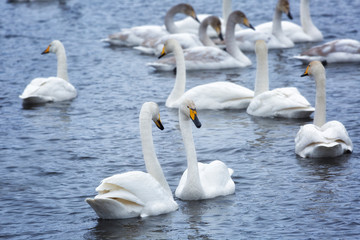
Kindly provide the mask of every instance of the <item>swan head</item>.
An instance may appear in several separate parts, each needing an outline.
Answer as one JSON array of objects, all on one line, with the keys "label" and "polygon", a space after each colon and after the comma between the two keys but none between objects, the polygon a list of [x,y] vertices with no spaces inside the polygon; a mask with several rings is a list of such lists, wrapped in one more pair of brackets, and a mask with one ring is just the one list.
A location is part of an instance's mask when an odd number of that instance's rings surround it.
[{"label": "swan head", "polygon": [[201,127],[201,123],[198,118],[195,104],[192,100],[188,99],[184,99],[179,108],[179,112],[186,118],[189,119],[191,119],[196,127],[199,128]]},{"label": "swan head", "polygon": [[301,77],[308,76],[313,76],[326,73],[325,72],[325,69],[323,65],[320,61],[313,61],[309,63],[305,71],[301,76]]},{"label": "swan head", "polygon": [[216,32],[220,40],[222,41],[224,40],[222,35],[221,28],[221,23],[220,19],[216,16],[210,16],[208,17],[204,20],[203,20],[202,24],[207,24],[211,26]]},{"label": "swan head", "polygon": [[164,128],[160,119],[160,111],[158,105],[154,102],[147,102],[143,104],[141,112],[142,111],[147,111],[153,121],[157,127],[161,130],[165,129]]},{"label": "swan head", "polygon": [[241,11],[236,10],[231,13],[228,18],[228,22],[232,21],[232,22],[245,25],[245,26],[250,28],[254,30],[256,29],[250,24],[250,23],[248,19],[245,14]]},{"label": "swan head", "polygon": [[197,17],[196,13],[193,7],[189,4],[182,3],[180,4],[179,4],[173,7],[176,11],[176,12],[185,14],[186,15],[191,17],[195,20],[200,23],[200,22]]},{"label": "swan head", "polygon": [[40,54],[46,54],[50,52],[55,53],[61,48],[63,49],[64,48],[62,43],[58,40],[55,40],[51,42],[46,49],[47,50],[45,50]]},{"label": "swan head", "polygon": [[169,39],[165,41],[162,51],[159,57],[158,57],[159,59],[167,54],[172,52],[177,48],[181,48],[181,46],[178,42],[177,40],[173,39]]},{"label": "swan head", "polygon": [[293,18],[290,11],[290,5],[288,0],[279,0],[277,4],[277,9],[287,15],[289,19],[293,19]]}]

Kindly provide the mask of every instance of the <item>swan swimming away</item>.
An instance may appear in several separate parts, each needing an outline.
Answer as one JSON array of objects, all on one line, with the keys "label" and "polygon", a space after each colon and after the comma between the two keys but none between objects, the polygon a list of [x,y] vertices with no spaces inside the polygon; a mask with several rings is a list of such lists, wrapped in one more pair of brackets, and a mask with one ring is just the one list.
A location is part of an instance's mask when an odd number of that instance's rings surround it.
[{"label": "swan swimming away", "polygon": [[[243,24],[246,26],[255,30],[248,20],[244,13],[240,11],[234,11],[229,15],[226,28],[226,52],[219,48],[207,37],[204,41],[206,40],[207,46],[202,46],[184,49],[185,64],[187,70],[219,69],[236,68],[246,67],[251,65],[251,60],[241,52],[236,43],[234,35],[235,27],[238,24]],[[171,57],[164,58],[152,63],[148,63],[147,65],[155,68],[156,70],[169,71],[174,69],[176,64],[176,56],[169,56]],[[210,16],[201,23],[200,29],[205,29],[206,25],[213,23],[218,33],[221,32],[221,25],[219,19],[213,16]]]},{"label": "swan swimming away", "polygon": [[179,120],[180,128],[186,152],[187,160],[187,168],[181,178],[175,193],[175,196],[183,200],[193,200],[208,199],[235,193],[235,185],[231,177],[233,170],[227,167],[223,162],[216,160],[208,164],[197,162],[197,158],[191,128],[191,120],[198,129],[202,126],[197,116],[196,106],[192,100],[188,99],[184,99],[179,108]]},{"label": "swan swimming away", "polygon": [[[166,40],[170,39],[176,39],[184,50],[185,49],[201,46],[201,47],[206,46],[215,46],[214,42],[211,40],[207,34],[207,29],[210,25],[217,33],[219,38],[223,41],[223,37],[221,31],[221,24],[220,19],[214,16],[210,16],[202,21],[198,31],[198,35],[186,33],[168,34],[162,37],[155,41],[149,40],[151,41],[146,41],[140,46],[133,48],[140,51],[143,53],[159,55]],[[156,64],[154,67],[156,68]],[[175,66],[175,61],[174,64]]]},{"label": "swan swimming away", "polygon": [[258,40],[256,43],[255,49],[257,61],[257,66],[255,84],[255,96],[251,101],[247,109],[247,113],[254,116],[265,117],[301,118],[307,118],[314,112],[314,108],[310,104],[300,93],[295,87],[277,88],[270,91],[269,89],[268,68],[268,52],[266,44],[264,40]]},{"label": "swan swimming away", "polygon": [[281,18],[283,13],[287,15],[289,19],[293,19],[290,10],[290,6],[288,0],[278,0],[275,10],[272,22],[265,23],[255,26],[256,31],[254,32],[247,29],[237,31],[235,35],[236,41],[241,50],[254,50],[255,42],[258,40],[262,40],[266,41],[269,49],[274,49],[289,48],[294,47],[294,42],[284,34],[282,27],[282,23]]},{"label": "swan swimming away", "polygon": [[186,82],[186,70],[183,52],[182,48],[177,41],[173,39],[170,39],[165,42],[160,58],[168,53],[173,52],[176,59],[176,78],[174,86],[166,101],[166,106],[170,108],[178,108],[183,100],[186,98],[192,99],[196,104],[198,109],[243,109],[247,107],[253,96],[253,91],[239,85],[229,82],[215,82],[197,86],[185,92]]},{"label": "swan swimming away", "polygon": [[326,76],[324,66],[318,61],[312,61],[307,67],[305,72],[302,77],[308,75],[314,77],[316,85],[316,99],[314,120],[313,124],[307,124],[301,127],[296,136],[295,141],[295,153],[304,158],[327,158],[336,157],[346,153],[351,153],[353,149],[353,144],[343,124],[338,121],[332,121],[326,122]]},{"label": "swan swimming away", "polygon": [[74,86],[69,82],[67,69],[67,65],[66,54],[65,49],[62,43],[58,40],[53,40],[44,52],[43,50],[42,54],[46,54],[51,52],[56,54],[57,58],[57,77],[41,78],[36,78],[31,81],[26,87],[23,92],[19,97],[22,99],[25,104],[29,103],[30,104],[34,103],[34,104],[50,102],[56,102],[70,100],[77,96],[77,92]]},{"label": "swan swimming away", "polygon": [[165,29],[163,26],[153,25],[146,25],[129,28],[122,29],[121,32],[109,35],[107,39],[101,40],[112,45],[121,46],[126,46],[128,47],[141,45],[145,40],[150,40],[154,41],[161,37],[170,33],[174,34],[175,33],[186,32],[186,30],[178,28],[174,23],[174,17],[177,13],[181,13],[191,17],[193,20],[198,21],[195,11],[191,5],[183,3],[176,5],[169,9],[166,15],[164,20],[165,24]]},{"label": "swan swimming away", "polygon": [[333,63],[356,62],[360,62],[360,42],[356,40],[350,39],[337,39],[311,48],[305,51],[298,56],[294,56],[295,59],[298,59],[304,62],[317,61],[325,61],[328,63]]},{"label": "swan swimming away", "polygon": [[143,217],[164,214],[177,210],[178,206],[173,198],[171,190],[166,180],[156,155],[153,143],[151,122],[153,121],[159,129],[163,130],[164,128],[160,120],[159,108],[157,104],[153,102],[145,102],[142,107],[140,113],[139,121],[143,155],[147,171],[147,173],[139,171],[132,171],[116,175],[103,179],[101,183],[96,189],[98,193],[94,199],[88,198],[85,200],[94,210],[100,218],[107,219],[120,219],[136,217]]}]

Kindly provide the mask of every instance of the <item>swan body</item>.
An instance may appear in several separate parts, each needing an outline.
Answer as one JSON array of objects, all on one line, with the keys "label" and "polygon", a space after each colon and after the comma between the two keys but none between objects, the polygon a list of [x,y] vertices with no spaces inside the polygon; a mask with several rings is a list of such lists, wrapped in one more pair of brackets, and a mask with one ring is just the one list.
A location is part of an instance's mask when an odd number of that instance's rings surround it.
[{"label": "swan body", "polygon": [[[242,12],[238,11],[234,11],[228,16],[226,35],[226,52],[216,46],[208,37],[206,38],[207,46],[203,46],[184,49],[184,54],[186,69],[191,70],[217,69],[236,68],[245,67],[251,65],[251,60],[239,50],[236,44],[234,36],[235,26],[239,23],[251,28],[253,27]],[[176,65],[176,56],[172,56],[158,60],[147,65],[153,67],[157,70],[166,71],[170,71],[174,69]],[[201,26],[206,29],[207,25],[216,21],[216,25],[214,28],[221,37],[221,24],[218,18],[211,16],[203,21]]]},{"label": "swan body", "polygon": [[296,88],[292,87],[280,88],[269,90],[268,70],[268,52],[265,41],[259,39],[256,43],[255,49],[257,60],[257,70],[255,84],[255,96],[251,101],[247,109],[247,113],[254,116],[265,117],[273,117],[296,118],[306,118],[315,111],[314,109],[310,104],[300,93]]},{"label": "swan body", "polygon": [[303,52],[300,56],[294,56],[295,59],[298,59],[304,62],[315,61],[326,61],[327,63],[331,63],[340,62],[338,63],[347,62],[360,62],[360,42],[356,40],[350,39],[339,39],[328,42],[324,44],[313,47],[308,50]]},{"label": "swan body", "polygon": [[284,34],[281,21],[282,13],[285,13],[288,17],[288,18],[292,19],[292,16],[290,12],[290,8],[288,0],[278,0],[273,19],[272,23],[265,23],[255,26],[256,31],[252,32],[247,29],[236,32],[235,37],[239,47],[243,50],[254,50],[255,42],[258,40],[262,40],[266,41],[269,49],[289,48],[294,47],[294,42]]},{"label": "swan body", "polygon": [[198,21],[196,14],[192,6],[188,4],[181,3],[172,7],[166,14],[165,19],[165,26],[150,25],[146,25],[129,28],[124,29],[120,32],[113,34],[109,35],[108,38],[101,40],[112,45],[131,47],[129,46],[138,46],[142,44],[145,40],[156,39],[161,37],[170,33],[178,33],[182,32],[182,29],[177,28],[173,21],[174,16],[178,13],[182,13]]},{"label": "swan body", "polygon": [[296,136],[295,141],[295,153],[304,158],[327,158],[336,157],[346,153],[351,153],[353,150],[353,144],[345,128],[341,122],[337,121],[332,121],[326,122],[326,81],[325,70],[320,61],[312,61],[308,66],[303,76],[309,75],[315,77],[316,89],[316,99],[314,123],[312,124],[307,124],[301,127]]},{"label": "swan body", "polygon": [[166,106],[172,108],[178,108],[183,100],[191,97],[196,103],[198,109],[243,109],[247,107],[253,96],[253,91],[236,84],[228,82],[215,82],[197,86],[185,92],[186,78],[186,68],[182,49],[176,40],[170,39],[165,43],[161,56],[165,55],[169,52],[174,52],[176,60],[176,78],[173,90],[172,91],[166,101]]},{"label": "swan body", "polygon": [[195,105],[193,101],[185,98],[184,100],[179,108],[179,118],[180,128],[184,143],[187,157],[187,161],[188,167],[183,174],[175,193],[175,196],[183,200],[197,200],[214,198],[218,196],[223,196],[235,193],[235,185],[231,177],[233,170],[229,168],[222,162],[218,160],[213,161],[209,164],[199,163],[197,161],[195,146],[194,145],[190,121],[193,121],[196,127],[200,128],[201,124],[198,119]]},{"label": "swan body", "polygon": [[148,102],[143,104],[140,114],[140,132],[142,143],[142,147],[147,173],[139,171],[132,171],[116,175],[103,179],[101,183],[96,189],[98,193],[94,199],[88,198],[85,200],[94,210],[100,218],[109,219],[120,219],[136,217],[143,217],[168,213],[177,210],[178,206],[173,199],[171,190],[165,178],[157,158],[153,144],[151,125],[151,121],[154,121],[157,127],[162,130],[163,128],[160,119],[158,104],[152,102]]},{"label": "swan body", "polygon": [[37,103],[56,102],[70,100],[77,96],[77,92],[74,86],[69,82],[68,78],[67,69],[66,54],[65,49],[62,43],[57,40],[53,40],[47,48],[42,54],[46,54],[50,52],[57,54],[57,77],[41,78],[36,78],[31,81],[26,87],[23,92],[19,97],[23,100],[24,103]]}]

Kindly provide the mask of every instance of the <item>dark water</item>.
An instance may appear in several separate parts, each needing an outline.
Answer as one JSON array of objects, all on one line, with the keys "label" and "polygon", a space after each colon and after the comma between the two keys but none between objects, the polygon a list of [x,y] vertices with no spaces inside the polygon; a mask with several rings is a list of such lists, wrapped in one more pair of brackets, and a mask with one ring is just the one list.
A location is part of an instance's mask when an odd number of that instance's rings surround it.
[{"label": "dark water", "polygon": [[[328,65],[327,70],[327,120],[339,120],[345,125],[354,144],[353,154],[331,160],[303,160],[294,154],[294,138],[300,126],[312,120],[302,121],[252,118],[243,111],[197,111],[203,125],[201,129],[193,129],[199,160],[206,162],[219,158],[235,171],[233,178],[236,184],[236,191],[234,195],[203,201],[185,202],[177,199],[179,210],[170,214],[142,219],[116,220],[100,220],[83,199],[96,195],[95,188],[104,177],[131,170],[144,170],[138,126],[138,116],[141,105],[146,101],[156,101],[160,106],[165,131],[154,131],[154,139],[159,159],[173,192],[186,165],[184,150],[178,127],[177,111],[163,106],[174,82],[174,75],[170,73],[156,73],[146,67],[146,63],[155,60],[155,56],[143,56],[129,48],[109,48],[98,40],[122,28],[148,23],[161,24],[165,11],[179,1],[99,1],[62,0],[12,4],[1,1],[0,40],[1,45],[0,66],[0,238],[19,239],[269,239],[358,239],[360,235],[360,158],[358,148],[360,144],[360,64]],[[67,51],[70,81],[78,88],[79,96],[74,101],[24,109],[18,96],[33,78],[56,75],[56,56],[40,54],[54,38],[61,40]],[[360,1],[323,1],[317,0],[311,2],[313,21],[323,33],[326,41],[338,38],[360,39]],[[314,44],[299,44],[293,49],[270,51],[270,87],[296,86],[313,105],[315,96],[315,83],[308,78],[299,78],[306,66],[289,58]],[[188,72],[188,88],[212,81],[227,80],[252,88],[255,76],[255,64],[248,68],[219,71]],[[233,8],[244,11],[253,25],[272,20],[274,1],[233,1]],[[198,13],[210,13],[221,15],[221,1],[202,0],[193,4]],[[298,1],[291,1],[294,22],[299,23]],[[255,63],[255,53],[246,53]]]}]

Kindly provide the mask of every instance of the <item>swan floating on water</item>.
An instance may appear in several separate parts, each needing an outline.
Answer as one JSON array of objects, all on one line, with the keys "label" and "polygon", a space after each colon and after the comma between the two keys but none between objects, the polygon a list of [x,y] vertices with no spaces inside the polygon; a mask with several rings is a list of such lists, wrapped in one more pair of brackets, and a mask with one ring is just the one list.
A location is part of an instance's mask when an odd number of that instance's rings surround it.
[{"label": "swan floating on water", "polygon": [[186,152],[187,160],[187,168],[181,178],[175,193],[175,196],[183,200],[197,200],[214,198],[218,196],[223,196],[235,193],[235,184],[231,178],[233,170],[227,167],[223,162],[216,160],[208,164],[197,162],[197,158],[191,128],[191,120],[198,129],[202,126],[198,118],[196,107],[193,101],[189,99],[184,99],[179,108],[179,120],[180,128]]},{"label": "swan floating on water", "polygon": [[337,63],[352,62],[360,62],[360,42],[356,40],[350,39],[337,39],[311,48],[305,51],[298,56],[294,56],[294,58],[302,61],[306,63],[312,61],[325,61],[328,63],[334,63],[339,62]]},{"label": "swan floating on water", "polygon": [[129,28],[122,29],[121,32],[109,35],[108,38],[101,40],[112,45],[123,46],[128,46],[128,47],[141,45],[145,40],[153,39],[158,39],[161,37],[170,33],[174,34],[175,33],[186,32],[186,29],[181,29],[177,27],[174,23],[174,17],[177,13],[181,13],[191,17],[193,20],[198,21],[195,11],[191,5],[183,3],[174,6],[168,10],[164,19],[165,23],[165,27],[156,25],[146,25]]},{"label": "swan floating on water", "polygon": [[169,39],[165,44],[162,53],[160,57],[172,52],[174,53],[176,60],[176,78],[174,86],[166,101],[166,106],[170,108],[178,108],[183,100],[186,98],[192,99],[196,104],[198,109],[243,109],[247,107],[253,96],[253,91],[244,87],[230,82],[215,82],[197,86],[185,92],[186,82],[186,70],[183,52],[182,48],[177,41],[173,39]]},{"label": "swan floating on water", "polygon": [[327,158],[336,157],[346,153],[351,153],[353,150],[353,144],[343,124],[338,121],[332,121],[326,122],[326,79],[325,70],[320,61],[312,61],[307,67],[305,72],[302,76],[306,76],[308,75],[314,77],[316,85],[316,99],[314,120],[313,124],[307,124],[301,127],[296,136],[295,141],[295,153],[304,158]]},{"label": "swan floating on water", "polygon": [[164,128],[160,120],[159,108],[157,104],[153,102],[148,102],[143,104],[141,109],[139,118],[142,147],[147,173],[139,171],[132,171],[116,175],[103,179],[101,183],[96,189],[98,193],[94,199],[88,198],[85,200],[94,210],[100,218],[107,219],[120,219],[136,217],[143,217],[164,214],[177,210],[178,206],[173,198],[171,190],[166,180],[156,155],[153,143],[151,122],[153,121],[159,129],[163,130]]},{"label": "swan floating on water", "polygon": [[255,49],[257,61],[257,65],[255,85],[255,96],[251,101],[247,109],[247,113],[254,116],[265,117],[273,117],[296,118],[307,118],[314,112],[314,108],[310,104],[300,93],[295,87],[277,88],[270,91],[269,89],[268,62],[268,52],[266,44],[264,40],[258,40],[256,43]]},{"label": "swan floating on water", "polygon": [[62,43],[58,40],[53,40],[44,52],[43,50],[42,54],[46,54],[51,52],[56,54],[57,58],[57,77],[41,78],[36,78],[31,81],[26,87],[23,92],[19,97],[23,100],[23,103],[28,104],[34,104],[50,102],[56,102],[69,100],[73,99],[77,96],[77,92],[74,86],[69,82],[67,68],[67,62],[65,49]]},{"label": "swan floating on water", "polygon": [[[236,44],[234,36],[235,26],[238,24],[243,24],[248,27],[254,29],[243,12],[239,11],[234,11],[229,15],[226,30],[226,52],[219,48],[207,37],[206,41],[208,46],[202,46],[184,49],[185,64],[187,70],[219,69],[236,68],[251,66],[251,60],[245,55],[241,51]],[[170,71],[174,69],[176,64],[176,56],[170,56],[148,64],[147,65],[161,71]],[[220,22],[217,17],[211,16],[202,21],[201,27],[204,27],[211,22],[215,22],[218,30],[220,27]]]}]

